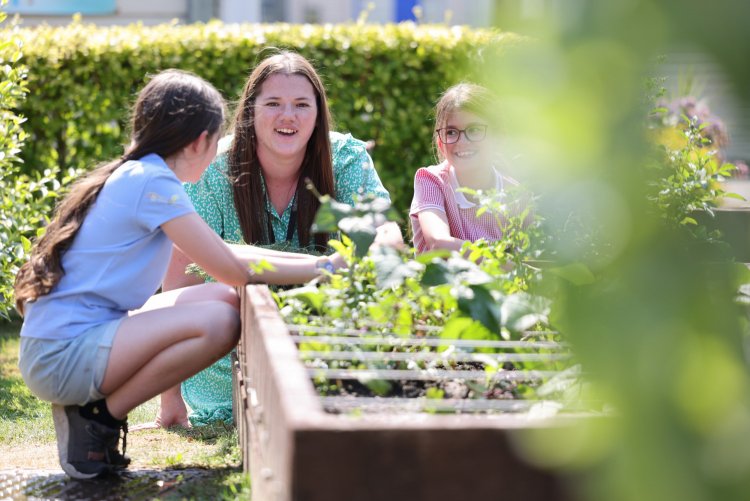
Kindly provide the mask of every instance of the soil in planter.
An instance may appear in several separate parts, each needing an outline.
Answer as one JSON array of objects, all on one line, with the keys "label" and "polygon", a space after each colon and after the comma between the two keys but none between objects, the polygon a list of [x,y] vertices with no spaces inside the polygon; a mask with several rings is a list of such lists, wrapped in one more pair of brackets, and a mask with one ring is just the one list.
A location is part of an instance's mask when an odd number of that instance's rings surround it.
[{"label": "soil in planter", "polygon": [[[356,379],[336,380],[324,379],[326,380],[315,379],[314,383],[318,394],[322,396],[357,397],[413,398],[511,400],[522,398],[522,394],[533,385],[529,382],[524,382],[501,380],[486,384],[480,381],[469,381],[462,379],[447,379],[431,381],[417,380],[394,380],[374,379],[364,382]],[[461,363],[456,365],[451,369],[463,371],[475,371],[480,377],[484,372],[484,365],[480,363]],[[503,365],[503,370],[511,370],[515,368],[511,362]]]}]

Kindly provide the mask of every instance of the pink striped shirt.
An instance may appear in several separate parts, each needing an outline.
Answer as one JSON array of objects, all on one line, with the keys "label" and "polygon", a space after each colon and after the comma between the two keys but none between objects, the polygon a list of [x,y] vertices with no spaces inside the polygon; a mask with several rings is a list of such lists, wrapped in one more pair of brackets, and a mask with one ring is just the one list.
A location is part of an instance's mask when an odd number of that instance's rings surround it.
[{"label": "pink striped shirt", "polygon": [[[477,218],[478,206],[467,199],[463,193],[457,191],[459,186],[453,167],[445,161],[440,164],[418,169],[415,175],[414,186],[414,195],[409,213],[413,232],[413,242],[418,254],[429,250],[424,238],[418,217],[418,213],[425,210],[437,210],[446,214],[451,236],[462,240],[473,241],[483,238],[489,241],[499,240],[502,236],[502,230],[495,216],[489,210]],[[518,184],[513,179],[505,178],[496,171],[496,189],[503,190],[503,181],[511,184]]]}]

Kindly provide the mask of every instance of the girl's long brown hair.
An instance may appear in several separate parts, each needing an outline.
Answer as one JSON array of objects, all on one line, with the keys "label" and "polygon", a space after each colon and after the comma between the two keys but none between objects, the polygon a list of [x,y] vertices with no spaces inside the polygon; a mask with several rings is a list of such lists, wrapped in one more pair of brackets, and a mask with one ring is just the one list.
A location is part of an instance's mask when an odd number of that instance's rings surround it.
[{"label": "girl's long brown hair", "polygon": [[[296,190],[297,210],[297,233],[301,247],[308,247],[311,243],[310,230],[320,201],[305,187],[305,179],[310,179],[320,193],[335,196],[331,150],[329,134],[331,120],[325,90],[321,80],[314,68],[304,57],[292,52],[283,51],[265,59],[252,71],[246,83],[238,105],[233,124],[234,134],[232,145],[228,153],[229,174],[232,180],[234,203],[245,242],[249,244],[266,244],[271,242],[268,232],[268,216],[266,212],[260,161],[257,152],[257,139],[255,133],[255,102],[263,83],[271,76],[276,74],[304,76],[311,84],[315,93],[318,113],[314,130],[308,142]],[[326,247],[329,236],[325,234],[316,234],[313,240],[315,249],[323,251]]]},{"label": "girl's long brown hair", "polygon": [[71,245],[87,214],[110,175],[125,162],[153,153],[165,158],[177,153],[199,137],[205,130],[211,135],[218,133],[223,123],[225,110],[223,98],[213,86],[199,77],[187,72],[176,70],[166,70],[153,77],[140,93],[135,103],[131,119],[132,141],[121,158],[99,166],[73,184],[68,194],[59,204],[43,236],[35,242],[28,261],[22,265],[15,279],[14,287],[16,308],[23,315],[25,302],[49,293],[63,275],[62,258],[65,252]]}]

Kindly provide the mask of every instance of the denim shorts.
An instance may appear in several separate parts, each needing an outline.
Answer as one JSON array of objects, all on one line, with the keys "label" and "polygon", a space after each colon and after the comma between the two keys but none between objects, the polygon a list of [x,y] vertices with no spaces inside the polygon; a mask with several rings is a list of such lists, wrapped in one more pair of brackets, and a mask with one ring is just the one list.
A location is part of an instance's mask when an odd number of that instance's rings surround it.
[{"label": "denim shorts", "polygon": [[60,405],[82,405],[105,397],[99,390],[104,378],[114,337],[123,317],[91,328],[74,338],[62,340],[22,337],[20,346],[19,367],[23,378],[32,393],[39,398]]}]

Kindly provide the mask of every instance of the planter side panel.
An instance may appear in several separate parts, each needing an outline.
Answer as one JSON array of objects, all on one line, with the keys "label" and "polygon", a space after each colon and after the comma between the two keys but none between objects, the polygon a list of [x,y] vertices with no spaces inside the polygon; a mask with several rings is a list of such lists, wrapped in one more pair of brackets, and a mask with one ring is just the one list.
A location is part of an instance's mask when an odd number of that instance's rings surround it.
[{"label": "planter side panel", "polygon": [[290,434],[279,400],[273,397],[283,391],[276,383],[273,365],[273,348],[268,346],[266,336],[288,336],[288,332],[279,316],[266,286],[246,286],[241,292],[242,334],[238,349],[239,366],[238,377],[241,381],[240,390],[242,394],[240,398],[244,405],[242,422],[237,425],[243,427],[241,446],[243,450],[244,470],[250,473],[252,481],[252,499],[259,501],[286,501],[290,500],[288,487],[292,446]]},{"label": "planter side panel", "polygon": [[513,434],[520,431],[498,428],[478,428],[465,430],[445,429],[400,430],[384,429],[339,431],[331,430],[298,431],[295,436],[295,450],[292,500],[297,501],[383,501],[450,501],[474,499],[492,500],[559,501],[568,500],[564,483],[559,475],[525,463],[513,446]]}]

